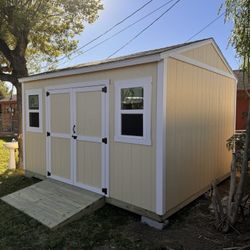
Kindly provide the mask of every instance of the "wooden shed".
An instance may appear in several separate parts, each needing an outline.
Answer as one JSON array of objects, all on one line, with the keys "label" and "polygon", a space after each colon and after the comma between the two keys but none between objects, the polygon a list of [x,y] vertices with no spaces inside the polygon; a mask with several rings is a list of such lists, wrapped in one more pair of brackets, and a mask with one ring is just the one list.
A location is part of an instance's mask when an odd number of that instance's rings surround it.
[{"label": "wooden shed", "polygon": [[207,39],[135,54],[35,75],[20,79],[23,85],[23,122],[25,170],[27,174],[43,178],[50,178],[101,194],[105,197],[106,202],[154,219],[161,222],[206,191],[214,179],[222,179],[229,175],[231,156],[225,145],[227,139],[234,133],[235,123],[236,79],[230,67],[213,39]]}]

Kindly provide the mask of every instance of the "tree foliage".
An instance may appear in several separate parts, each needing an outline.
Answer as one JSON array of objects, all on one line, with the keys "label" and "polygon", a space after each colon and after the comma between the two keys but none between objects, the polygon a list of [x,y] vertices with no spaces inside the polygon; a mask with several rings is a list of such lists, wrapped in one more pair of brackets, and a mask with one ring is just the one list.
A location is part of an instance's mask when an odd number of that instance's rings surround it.
[{"label": "tree foliage", "polygon": [[[69,53],[77,47],[77,40],[74,39],[75,35],[80,34],[84,28],[84,22],[93,23],[98,16],[98,10],[103,9],[100,0],[68,0],[1,0],[0,3],[0,62],[2,66],[2,71],[12,72],[15,67],[13,60],[11,60],[11,55],[8,55],[8,50],[19,52],[21,56],[25,56],[26,61],[36,63],[38,58],[44,61],[54,61],[60,55]],[[6,44],[6,49],[3,48]]]},{"label": "tree foliage", "polygon": [[1,99],[8,96],[9,94],[9,90],[6,84],[5,83],[0,81],[0,99]]},{"label": "tree foliage", "polygon": [[250,48],[250,0],[226,0],[225,3],[226,12],[225,16],[225,20],[228,21],[233,21],[234,25],[229,42],[235,49],[238,56],[242,61],[242,69],[245,73],[248,72],[248,74],[244,76],[249,78]]},{"label": "tree foliage", "polygon": [[22,163],[22,111],[21,107],[22,101],[22,94],[21,85],[18,79],[22,77],[28,76],[28,68],[38,69],[40,65],[49,62],[55,62],[58,57],[67,54],[72,51],[77,47],[77,41],[74,37],[84,31],[84,23],[93,23],[98,17],[98,11],[103,8],[100,0],[0,0],[0,81],[10,81],[17,89],[17,99],[19,142],[19,167]]}]

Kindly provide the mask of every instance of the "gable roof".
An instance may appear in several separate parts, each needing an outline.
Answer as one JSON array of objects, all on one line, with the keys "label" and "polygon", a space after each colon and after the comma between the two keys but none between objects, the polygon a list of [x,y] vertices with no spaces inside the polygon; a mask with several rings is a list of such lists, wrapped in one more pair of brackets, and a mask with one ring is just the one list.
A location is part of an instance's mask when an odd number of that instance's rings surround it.
[{"label": "gable roof", "polygon": [[[195,45],[201,44],[205,43],[210,42],[216,45],[217,49],[219,49],[215,42],[213,38],[207,38],[205,39],[199,40],[191,42],[179,44],[152,50],[146,51],[141,52],[119,57],[87,63],[81,64],[74,66],[55,70],[33,75],[24,78],[18,79],[23,83],[33,81],[53,78],[65,76],[81,74],[85,73],[98,71],[111,69],[141,64],[146,63],[155,62],[159,61],[163,59],[162,54],[166,53],[181,49],[188,48],[190,47],[190,49]],[[219,51],[224,60],[226,61],[221,52]],[[226,65],[230,68],[228,64]]]}]

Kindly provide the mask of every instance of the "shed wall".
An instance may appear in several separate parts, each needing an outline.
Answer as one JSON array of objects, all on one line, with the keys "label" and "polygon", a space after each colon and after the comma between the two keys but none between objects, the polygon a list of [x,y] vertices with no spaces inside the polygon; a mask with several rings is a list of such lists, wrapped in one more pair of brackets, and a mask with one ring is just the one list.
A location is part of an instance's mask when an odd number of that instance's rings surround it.
[{"label": "shed wall", "polygon": [[230,168],[231,154],[226,147],[226,140],[234,133],[236,84],[234,80],[201,68],[170,58],[167,61],[167,128],[166,179],[166,204],[167,212],[170,212],[205,188],[210,185],[213,180],[227,174]]},{"label": "shed wall", "polygon": [[[43,89],[43,110],[45,110],[45,104],[44,89],[49,86],[56,86],[75,83],[103,80],[110,80],[109,104],[110,108],[109,132],[110,138],[110,164],[109,168],[110,173],[109,180],[110,197],[151,211],[155,211],[155,201],[156,186],[155,179],[156,173],[155,169],[156,153],[156,93],[157,71],[157,63],[150,63],[136,66],[98,72],[75,76],[52,79],[37,81],[24,84],[24,91],[30,89]],[[114,82],[118,80],[135,79],[145,77],[152,77],[152,96],[151,119],[152,117],[151,131],[152,145],[150,146],[114,142],[114,122],[115,109]],[[45,112],[43,112],[43,133],[36,133],[26,132],[26,148],[25,152],[26,164],[26,169],[33,172],[38,173],[42,175],[46,175],[46,147]]]},{"label": "shed wall", "polygon": [[228,69],[226,65],[223,61],[214,47],[213,44],[209,43],[211,44],[204,45],[198,48],[193,49],[182,53],[182,55],[199,61],[208,65],[224,71],[227,72],[231,73]]}]

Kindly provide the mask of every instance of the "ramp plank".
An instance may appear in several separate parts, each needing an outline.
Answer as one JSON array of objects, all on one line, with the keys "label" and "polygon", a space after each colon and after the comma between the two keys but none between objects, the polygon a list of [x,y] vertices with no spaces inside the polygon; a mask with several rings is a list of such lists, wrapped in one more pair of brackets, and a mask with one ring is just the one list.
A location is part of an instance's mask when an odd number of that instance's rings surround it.
[{"label": "ramp plank", "polygon": [[30,216],[51,229],[57,228],[85,214],[90,213],[103,206],[104,204],[104,197],[101,195],[66,184],[54,181],[45,180],[1,198],[1,200]]}]

